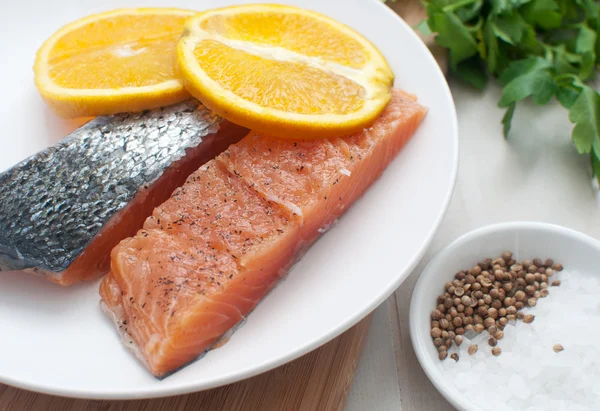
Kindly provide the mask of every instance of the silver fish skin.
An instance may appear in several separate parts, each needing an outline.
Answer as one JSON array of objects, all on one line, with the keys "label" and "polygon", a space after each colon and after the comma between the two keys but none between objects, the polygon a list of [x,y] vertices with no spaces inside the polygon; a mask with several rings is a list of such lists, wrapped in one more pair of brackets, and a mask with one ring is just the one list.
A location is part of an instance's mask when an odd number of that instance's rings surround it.
[{"label": "silver fish skin", "polygon": [[[118,212],[124,209],[137,195],[158,180],[164,172],[186,156],[186,151],[199,145],[208,136],[216,134],[223,120],[193,100],[163,108],[136,113],[96,118],[53,146],[38,153],[0,174],[0,270],[26,270],[44,274],[61,272],[67,269]],[[238,134],[243,137],[241,127]]]}]

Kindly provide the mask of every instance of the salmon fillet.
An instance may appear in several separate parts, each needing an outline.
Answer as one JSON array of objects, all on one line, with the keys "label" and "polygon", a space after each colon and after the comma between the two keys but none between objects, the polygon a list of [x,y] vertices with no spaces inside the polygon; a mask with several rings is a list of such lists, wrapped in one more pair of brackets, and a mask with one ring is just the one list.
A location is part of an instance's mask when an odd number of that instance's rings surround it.
[{"label": "salmon fillet", "polygon": [[110,267],[110,251],[123,239],[135,234],[155,208],[169,198],[175,188],[181,186],[192,172],[247,135],[248,130],[218,117],[193,99],[178,104],[137,113],[126,113],[94,119],[53,146],[39,152],[0,174],[0,271],[18,270],[35,274],[55,283],[66,286],[82,281],[95,279],[107,273]]},{"label": "salmon fillet", "polygon": [[155,376],[162,377],[194,360],[243,319],[273,287],[327,226],[334,222],[379,176],[416,130],[427,112],[412,95],[394,89],[392,101],[374,124],[363,132],[343,138],[324,140],[279,140],[253,132],[192,174],[182,186],[145,221],[144,228],[133,237],[122,241],[111,253],[111,271],[99,286],[103,308],[116,322],[124,341]]}]

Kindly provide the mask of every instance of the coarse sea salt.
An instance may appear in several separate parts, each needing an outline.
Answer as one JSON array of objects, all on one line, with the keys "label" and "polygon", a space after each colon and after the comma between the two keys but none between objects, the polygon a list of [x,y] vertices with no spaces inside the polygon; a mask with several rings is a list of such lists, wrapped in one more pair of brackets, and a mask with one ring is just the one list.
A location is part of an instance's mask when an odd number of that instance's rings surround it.
[{"label": "coarse sea salt", "polygon": [[[600,290],[600,282],[595,275],[564,270],[554,274],[550,281],[559,279],[562,285],[550,288],[548,297],[538,300],[537,306],[523,309],[524,314],[535,314],[535,319],[530,325],[520,321],[508,323],[504,330],[504,338],[497,343],[502,350],[501,356],[494,357],[487,342],[488,336],[487,331],[477,335],[472,332],[464,334],[462,346],[449,348],[448,355],[459,353],[458,363],[449,358],[439,364],[445,379],[467,398],[483,410],[496,411],[579,411],[600,410],[600,301],[598,297]],[[478,352],[471,356],[466,352],[471,344],[478,344]],[[552,349],[556,343],[562,345],[565,350],[557,353]]]}]

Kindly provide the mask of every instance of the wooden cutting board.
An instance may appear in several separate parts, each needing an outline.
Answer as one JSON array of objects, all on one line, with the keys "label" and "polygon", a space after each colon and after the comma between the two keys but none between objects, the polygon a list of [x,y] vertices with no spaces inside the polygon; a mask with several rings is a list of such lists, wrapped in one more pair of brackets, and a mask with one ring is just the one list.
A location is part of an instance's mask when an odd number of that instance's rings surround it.
[{"label": "wooden cutting board", "polygon": [[[271,371],[247,380],[219,388],[189,395],[151,400],[125,401],[109,401],[77,400],[34,393],[0,384],[0,411],[172,411],[258,411],[267,410],[332,411],[343,410],[370,323],[371,314],[355,326],[337,338],[312,352],[290,363]],[[412,27],[421,21],[426,14],[419,0],[398,0],[389,5]],[[446,53],[435,45],[431,36],[423,39],[431,49],[443,70],[447,68]]]}]

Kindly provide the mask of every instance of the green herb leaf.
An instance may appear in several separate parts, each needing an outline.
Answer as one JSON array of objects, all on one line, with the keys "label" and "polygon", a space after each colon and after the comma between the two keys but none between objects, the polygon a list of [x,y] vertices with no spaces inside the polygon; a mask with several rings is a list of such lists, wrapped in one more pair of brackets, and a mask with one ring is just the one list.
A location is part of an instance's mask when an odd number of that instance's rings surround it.
[{"label": "green herb leaf", "polygon": [[552,65],[548,60],[538,57],[527,57],[529,58],[514,61],[505,69],[500,78],[500,82],[505,85],[509,83],[513,80],[518,77],[534,71],[549,69]]},{"label": "green herb leaf", "polygon": [[477,54],[477,45],[472,34],[455,14],[440,7],[431,1],[427,7],[429,28],[433,31],[439,33],[435,41],[442,46],[448,48],[450,52],[450,62],[453,68],[460,62],[476,54]]},{"label": "green herb leaf", "polygon": [[533,0],[522,7],[521,11],[524,18],[530,25],[538,25],[545,29],[558,28],[561,24],[562,18],[559,5],[556,0]]},{"label": "green herb leaf", "polygon": [[476,88],[484,88],[489,77],[497,78],[503,88],[499,105],[507,109],[502,120],[504,136],[509,134],[518,101],[530,98],[538,105],[547,104],[554,96],[569,112],[569,118],[574,125],[572,139],[578,151],[592,156],[592,167],[600,183],[600,94],[584,83],[594,77],[600,68],[600,0],[422,0],[428,14],[428,22],[422,22],[418,27],[424,34],[429,34],[427,29],[436,34],[437,43],[449,49],[451,74]]},{"label": "green herb leaf", "polygon": [[479,89],[484,89],[487,84],[487,76],[480,62],[476,59],[473,58],[468,60],[461,62],[454,68],[452,72],[454,76],[467,83]]},{"label": "green herb leaf", "polygon": [[423,36],[428,36],[432,34],[432,32],[429,26],[428,20],[424,19],[414,27],[416,31],[417,29]]},{"label": "green herb leaf", "polygon": [[576,52],[582,56],[581,63],[580,77],[584,80],[591,78],[594,72],[596,60],[596,51],[597,33],[585,24],[580,25],[579,34],[576,41]]},{"label": "green herb leaf", "polygon": [[592,153],[591,155],[591,159],[592,169],[594,174],[597,179],[599,184],[600,184],[600,157],[596,153]]},{"label": "green herb leaf", "polygon": [[483,5],[483,0],[475,0],[470,4],[456,10],[455,13],[459,19],[463,22],[468,22],[478,16],[480,12]]},{"label": "green herb leaf", "polygon": [[507,110],[505,114],[502,119],[503,129],[503,134],[505,138],[507,138],[509,134],[511,127],[512,120],[516,106],[516,103],[513,102],[513,103],[509,105]]},{"label": "green herb leaf", "polygon": [[499,103],[500,107],[507,107],[513,103],[524,99],[531,96],[536,104],[541,105],[546,104],[553,96],[558,89],[550,72],[546,70],[535,70],[515,78],[506,85],[503,91],[502,97]]},{"label": "green herb leaf", "polygon": [[508,0],[491,0],[490,2],[492,6],[492,8],[491,13],[494,15],[498,15],[502,14],[507,13],[512,10],[512,5],[510,1]]},{"label": "green herb leaf", "polygon": [[509,44],[514,45],[520,42],[526,29],[526,23],[517,12],[509,15],[496,17],[489,22],[495,35],[504,41]]},{"label": "green herb leaf", "polygon": [[581,93],[581,89],[580,89],[569,83],[559,84],[558,89],[556,93],[556,96],[559,101],[565,108],[570,109]]},{"label": "green herb leaf", "polygon": [[588,86],[584,86],[581,93],[569,110],[569,120],[576,125],[572,132],[572,140],[580,154],[589,153],[593,146],[599,147],[600,131],[600,96],[595,90]]}]

